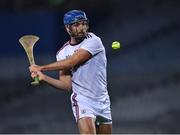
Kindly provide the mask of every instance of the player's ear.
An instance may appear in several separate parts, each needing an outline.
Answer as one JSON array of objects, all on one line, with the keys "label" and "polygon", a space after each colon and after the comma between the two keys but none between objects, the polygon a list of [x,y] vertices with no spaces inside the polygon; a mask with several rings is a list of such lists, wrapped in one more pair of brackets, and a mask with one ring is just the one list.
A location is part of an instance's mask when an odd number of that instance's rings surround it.
[{"label": "player's ear", "polygon": [[69,25],[65,25],[66,32],[67,31],[70,35],[70,32]]}]

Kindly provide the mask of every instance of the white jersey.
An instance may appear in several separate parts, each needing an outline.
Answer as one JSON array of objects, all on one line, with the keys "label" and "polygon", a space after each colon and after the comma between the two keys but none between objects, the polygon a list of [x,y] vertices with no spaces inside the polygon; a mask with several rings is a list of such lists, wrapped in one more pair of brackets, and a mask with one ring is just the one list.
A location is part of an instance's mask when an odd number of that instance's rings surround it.
[{"label": "white jersey", "polygon": [[88,34],[84,40],[80,43],[76,45],[70,45],[68,41],[58,52],[56,56],[57,60],[57,61],[66,59],[67,58],[72,55],[76,51],[81,48],[82,49],[87,50],[92,55],[91,59],[90,59],[78,67],[73,69],[72,70],[72,88],[73,92],[79,94],[77,95],[82,95],[86,97],[90,97],[91,99],[95,99],[104,100],[108,95],[107,88],[106,67],[107,63],[105,49],[102,43],[101,39],[94,34],[92,33],[88,33]]}]

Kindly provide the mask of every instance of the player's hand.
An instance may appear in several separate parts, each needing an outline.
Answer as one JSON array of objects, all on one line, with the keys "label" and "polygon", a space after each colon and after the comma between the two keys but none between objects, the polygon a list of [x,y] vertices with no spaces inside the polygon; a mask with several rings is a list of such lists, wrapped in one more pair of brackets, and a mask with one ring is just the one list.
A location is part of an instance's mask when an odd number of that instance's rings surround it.
[{"label": "player's hand", "polygon": [[29,69],[31,73],[34,72],[42,71],[41,70],[41,66],[33,64],[34,65],[29,66]]},{"label": "player's hand", "polygon": [[31,72],[31,77],[34,78],[38,76],[39,80],[40,81],[44,81],[46,77],[47,76],[40,71],[36,71],[38,72]]}]

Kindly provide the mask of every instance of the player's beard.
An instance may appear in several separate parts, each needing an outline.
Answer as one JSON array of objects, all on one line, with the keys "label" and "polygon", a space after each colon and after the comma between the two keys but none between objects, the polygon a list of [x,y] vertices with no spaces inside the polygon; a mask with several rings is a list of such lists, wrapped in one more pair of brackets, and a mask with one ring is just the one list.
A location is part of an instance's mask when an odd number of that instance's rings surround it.
[{"label": "player's beard", "polygon": [[87,34],[87,32],[79,32],[81,33],[76,33],[78,34],[74,36],[75,40],[78,42],[80,42],[84,40]]},{"label": "player's beard", "polygon": [[88,30],[88,28],[85,28],[80,31],[76,30],[74,31],[70,31],[70,36],[74,38],[78,43],[84,40],[87,34]]}]

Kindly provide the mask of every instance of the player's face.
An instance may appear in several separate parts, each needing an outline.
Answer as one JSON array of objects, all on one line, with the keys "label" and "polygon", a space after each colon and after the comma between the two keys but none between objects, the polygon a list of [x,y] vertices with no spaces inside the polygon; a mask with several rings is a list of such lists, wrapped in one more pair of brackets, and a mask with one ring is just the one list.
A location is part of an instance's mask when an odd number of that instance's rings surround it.
[{"label": "player's face", "polygon": [[84,38],[86,36],[89,26],[88,27],[88,22],[86,21],[80,21],[75,23],[74,23],[68,27],[67,26],[67,30],[71,37],[78,38]]}]

